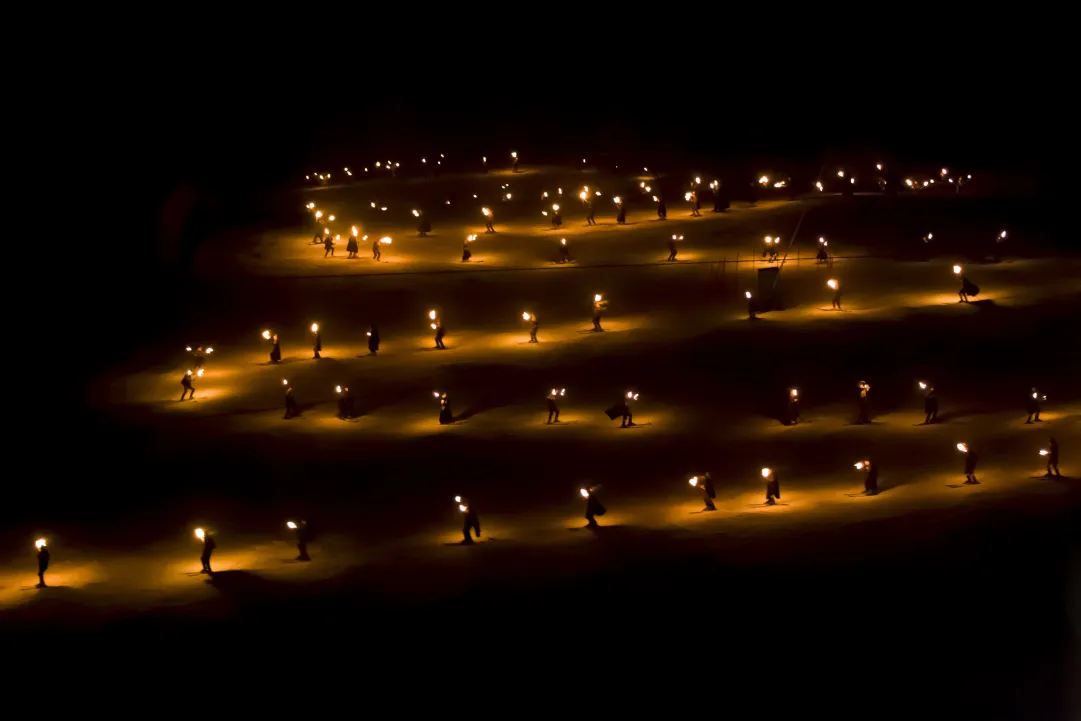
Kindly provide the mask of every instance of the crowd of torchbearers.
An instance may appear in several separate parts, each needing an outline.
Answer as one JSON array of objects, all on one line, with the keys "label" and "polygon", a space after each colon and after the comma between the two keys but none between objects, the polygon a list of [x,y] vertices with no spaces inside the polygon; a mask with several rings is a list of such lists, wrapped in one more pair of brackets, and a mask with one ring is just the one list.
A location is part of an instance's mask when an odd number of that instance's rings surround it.
[{"label": "crowd of torchbearers", "polygon": [[[481,526],[478,513],[472,502],[459,495],[454,500],[462,519],[462,544],[472,544],[481,537]],[[600,484],[580,486],[579,494],[585,503],[584,515],[589,529],[598,529],[600,525],[597,519],[605,515],[607,509],[600,500]],[[863,491],[853,495],[876,496],[879,492],[879,462],[872,457],[855,462],[853,467],[863,474]],[[715,485],[710,472],[692,475],[687,482],[694,489],[702,493],[705,513],[717,511]],[[312,535],[308,522],[288,520],[285,527],[294,535],[298,554],[295,560],[301,562],[312,561],[307,548]],[[211,557],[217,546],[214,534],[211,529],[194,528],[194,536],[201,546],[201,573],[212,574]],[[781,497],[781,487],[776,470],[770,467],[762,467],[759,472],[764,486],[764,506],[775,506]],[[955,445],[964,456],[963,472],[965,479],[962,485],[978,485],[976,471],[980,456],[964,442]],[[1046,478],[1061,477],[1059,466],[1059,443],[1052,437],[1047,448],[1039,451],[1046,459]],[[37,552],[39,587],[46,587],[45,577],[51,558],[46,538],[38,538],[34,544]],[[623,427],[634,426],[628,404],[638,396],[630,392],[606,412],[610,418],[622,417]],[[565,389],[552,389],[547,398],[550,423],[559,423],[559,410],[556,400],[564,395]],[[440,423],[449,422],[451,411],[446,394],[436,391],[435,395],[440,402]],[[1039,406],[1030,404],[1030,422],[1039,421]],[[794,414],[794,422],[798,422],[798,409]]]}]

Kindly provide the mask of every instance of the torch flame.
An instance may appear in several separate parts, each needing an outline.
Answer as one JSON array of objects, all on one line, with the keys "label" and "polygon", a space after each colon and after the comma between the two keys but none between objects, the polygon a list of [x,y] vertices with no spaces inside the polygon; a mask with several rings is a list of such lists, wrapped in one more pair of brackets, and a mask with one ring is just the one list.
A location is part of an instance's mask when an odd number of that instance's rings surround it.
[{"label": "torch flame", "polygon": [[186,351],[191,352],[192,350],[191,346],[186,346]]},{"label": "torch flame", "polygon": [[311,332],[315,333],[319,331],[319,327],[318,323],[312,323],[311,326]]},{"label": "torch flame", "polygon": [[838,281],[835,279],[830,279],[827,281],[827,285],[832,289],[836,290],[838,287]]},{"label": "torch flame", "polygon": [[204,373],[204,369],[200,368],[197,373],[197,376],[202,377]]},{"label": "torch flame", "polygon": [[745,291],[745,297],[749,300],[752,296],[751,292],[749,291]]},{"label": "torch flame", "polygon": [[468,508],[465,504],[463,504],[459,503],[459,508],[460,512],[467,512]]},{"label": "torch flame", "polygon": [[323,215],[322,211],[317,210],[315,213],[315,217],[318,219],[322,217]]},{"label": "torch flame", "polygon": [[697,486],[698,480],[699,479],[695,476],[696,477],[691,477],[688,482],[692,486]]},{"label": "torch flame", "polygon": [[379,242],[382,244],[392,244],[392,238],[388,236],[383,236],[385,237],[380,238]]},{"label": "torch flame", "polygon": [[491,211],[487,207],[483,207],[482,210],[483,215],[487,216],[491,216]]},{"label": "torch flame", "polygon": [[589,491],[585,488],[580,488],[580,493],[583,498],[588,498],[589,496]]},{"label": "torch flame", "polygon": [[527,321],[531,319],[531,314],[528,312],[523,312],[522,316],[523,320]]},{"label": "torch flame", "polygon": [[194,533],[195,537],[200,540],[204,540],[206,535],[203,528],[195,528]]},{"label": "torch flame", "polygon": [[927,384],[925,382],[921,381],[917,383],[919,384],[920,389],[925,389],[927,388]]},{"label": "torch flame", "polygon": [[39,550],[47,545],[45,538],[40,538],[35,541],[35,548],[39,549]]},{"label": "torch flame", "polygon": [[954,264],[953,269],[954,274],[960,274],[962,271],[962,267],[959,265],[955,265]]},{"label": "torch flame", "polygon": [[558,212],[560,207],[558,204],[554,204],[552,205],[553,211]]},{"label": "torch flame", "polygon": [[1044,449],[1040,449],[1039,453],[1041,456],[1045,456],[1049,455],[1049,451]]},{"label": "torch flame", "polygon": [[961,451],[962,452],[968,452],[967,444],[966,444],[962,442],[961,443],[957,443],[956,446],[957,450]]},{"label": "torch flame", "polygon": [[762,468],[760,472],[762,477],[767,479],[772,472],[770,468]]},{"label": "torch flame", "polygon": [[297,528],[297,524],[296,523],[292,521],[288,521],[286,525],[289,529],[294,530],[298,529]]},{"label": "torch flame", "polygon": [[283,379],[282,382],[283,386],[288,386],[288,381],[287,379]]},{"label": "torch flame", "polygon": [[456,495],[454,498],[454,499],[456,503],[460,503],[462,502],[462,498],[460,495]]},{"label": "torch flame", "polygon": [[342,387],[339,385],[335,387],[335,392],[340,394],[342,391]]},{"label": "torch flame", "polygon": [[419,211],[413,208],[412,213],[415,217],[419,217]]},{"label": "torch flame", "polygon": [[617,205],[622,203],[621,198],[620,196],[616,196],[613,198],[613,202],[617,204]]},{"label": "torch flame", "polygon": [[764,175],[760,177],[758,182],[763,185],[764,185],[768,184],[769,180],[770,179],[766,176]]},{"label": "torch flame", "polygon": [[428,317],[433,320],[435,320],[437,316],[437,314],[435,310],[430,310],[428,314]]},{"label": "torch flame", "polygon": [[561,241],[561,245],[565,246],[567,243],[566,238],[562,238]]},{"label": "torch flame", "polygon": [[269,340],[270,340],[271,336],[271,331],[269,330],[264,330],[261,335],[264,339]]},{"label": "torch flame", "polygon": [[793,388],[791,389],[790,390],[790,394],[793,398],[798,397],[798,389],[794,388]]},{"label": "torch flame", "polygon": [[600,302],[602,297],[602,295],[600,294],[595,294],[594,298],[594,302]]},{"label": "torch flame", "polygon": [[355,238],[358,234],[358,230],[356,226],[355,225],[351,227],[351,235]]},{"label": "torch flame", "polygon": [[854,467],[859,470],[863,469],[865,465],[865,463],[861,461],[854,464]]}]

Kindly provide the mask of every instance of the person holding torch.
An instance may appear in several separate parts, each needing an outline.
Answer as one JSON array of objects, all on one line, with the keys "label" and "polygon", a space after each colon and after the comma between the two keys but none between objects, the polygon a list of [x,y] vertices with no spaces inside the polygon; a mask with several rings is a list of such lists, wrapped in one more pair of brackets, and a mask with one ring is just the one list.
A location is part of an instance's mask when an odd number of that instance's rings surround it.
[{"label": "person holding torch", "polygon": [[587,527],[593,529],[600,528],[595,517],[602,516],[606,513],[606,509],[597,497],[598,487],[586,487],[580,488],[580,494],[586,501],[586,508],[585,517],[587,520]]},{"label": "person holding torch", "polygon": [[47,585],[44,579],[44,575],[48,568],[51,559],[51,555],[47,547],[47,543],[45,538],[40,538],[35,541],[35,546],[37,550],[38,575],[39,581],[36,587],[43,588]]},{"label": "person holding torch", "polygon": [[816,256],[816,264],[828,263],[829,259],[828,242],[824,237],[820,237],[818,250]]},{"label": "person holding torch", "polygon": [[522,315],[523,321],[530,323],[530,343],[538,343],[537,334],[539,327],[539,322],[535,314],[525,311]]},{"label": "person holding torch", "polygon": [[638,400],[639,394],[632,391],[627,391],[623,397],[613,406],[605,412],[612,421],[617,417],[621,417],[621,428],[633,427],[637,425],[633,422],[633,415],[629,406],[629,402]]},{"label": "person holding torch", "polygon": [[377,355],[380,344],[380,338],[379,331],[376,324],[372,323],[368,332],[367,331],[369,354],[373,356]]},{"label": "person holding torch", "polygon": [[773,469],[767,467],[760,470],[762,479],[766,482],[766,499],[765,503],[768,505],[776,505],[776,500],[781,497],[779,482]]},{"label": "person holding torch", "polygon": [[419,237],[426,237],[428,232],[430,232],[431,227],[427,217],[423,210],[418,210],[414,209],[413,214],[418,220],[418,224],[417,228]]},{"label": "person holding torch", "polygon": [[309,538],[308,523],[302,519],[299,523],[292,521],[287,522],[287,527],[295,533],[298,552],[298,556],[295,560],[301,562],[310,562],[311,559],[308,553],[307,546]]},{"label": "person holding torch", "polygon": [[665,200],[662,196],[654,196],[654,199],[657,204],[657,215],[660,220],[666,220],[667,216],[667,208]]},{"label": "person holding torch", "polygon": [[704,511],[717,511],[714,501],[716,497],[715,488],[710,474],[706,473],[701,476],[694,476],[689,479],[689,484],[693,487],[699,488],[703,493],[704,502],[705,504]]},{"label": "person holding torch", "polygon": [[473,242],[476,238],[476,234],[469,234],[463,242],[463,245],[461,259],[462,262],[467,262],[471,259],[472,253],[469,247],[469,243]]},{"label": "person holding torch", "polygon": [[453,423],[453,415],[450,403],[446,392],[433,391],[433,395],[439,400],[440,406],[440,410],[438,418],[440,426]]},{"label": "person holding torch", "polygon": [[582,201],[587,214],[586,221],[588,226],[595,226],[596,224],[594,213],[593,201],[590,195],[587,186],[580,194],[580,198]]},{"label": "person holding torch", "polygon": [[[188,393],[190,393],[190,399],[194,399],[194,388],[192,383],[193,371],[189,368],[181,379],[182,393],[180,401],[184,400]],[[201,375],[203,371],[199,370],[199,374]]]},{"label": "person holding torch", "polygon": [[559,419],[560,411],[557,402],[558,399],[565,396],[565,389],[558,389],[552,388],[546,399],[546,404],[548,411],[548,418],[546,424],[559,423]]},{"label": "person holding torch", "polygon": [[356,226],[352,226],[350,236],[347,242],[347,259],[356,259],[359,251],[359,245],[357,236],[358,232]]},{"label": "person holding torch", "polygon": [[1034,422],[1042,422],[1040,418],[1041,407],[1040,400],[1046,400],[1046,396],[1041,396],[1036,388],[1032,387],[1027,403],[1028,417],[1025,424],[1030,424]]},{"label": "person holding torch", "polygon": [[964,472],[966,479],[963,484],[970,485],[980,484],[975,476],[975,472],[980,456],[968,448],[967,443],[956,443],[956,448],[965,455]]},{"label": "person holding torch", "polygon": [[379,262],[381,261],[381,239],[376,239],[373,243],[372,247],[373,259],[374,261]]},{"label": "person holding torch", "polygon": [[669,254],[666,260],[668,262],[674,262],[677,258],[677,248],[676,243],[683,240],[683,235],[672,235],[668,241]]},{"label": "person holding torch", "polygon": [[858,383],[859,393],[859,401],[858,399],[859,415],[857,421],[858,424],[867,424],[871,423],[871,412],[869,395],[871,388],[869,384],[862,380]]},{"label": "person holding torch", "polygon": [[795,425],[801,420],[799,406],[799,389],[792,386],[789,390],[787,405],[787,415],[788,425]]},{"label": "person holding torch", "polygon": [[562,238],[558,247],[559,258],[557,262],[560,264],[565,264],[573,261],[572,260],[566,238]]},{"label": "person holding torch", "polygon": [[961,287],[958,293],[960,301],[968,304],[970,296],[977,296],[979,293],[979,287],[970,281],[963,272],[962,266],[954,264],[953,269],[954,274],[960,276],[961,283]]},{"label": "person holding torch", "polygon": [[603,298],[602,294],[595,294],[592,305],[593,313],[593,326],[592,330],[595,332],[602,332],[601,321],[602,313],[607,310],[608,302]]},{"label": "person holding torch", "polygon": [[338,385],[335,389],[338,396],[339,419],[344,420],[351,420],[356,417],[354,400],[348,386],[344,386]]},{"label": "person holding torch", "polygon": [[207,355],[213,353],[213,348],[208,348],[204,351],[203,345],[200,345],[194,348],[187,345],[186,350],[192,354],[193,360],[193,369],[197,370],[202,369],[204,363]]},{"label": "person holding torch", "polygon": [[279,338],[278,334],[269,330],[265,330],[261,333],[263,338],[272,342],[272,348],[270,352],[270,363],[275,364],[281,362],[281,352]]},{"label": "person holding torch", "polygon": [[462,544],[470,545],[474,543],[473,536],[474,534],[478,540],[481,535],[481,528],[478,516],[471,503],[460,496],[455,496],[455,501],[458,505],[459,512],[463,514],[463,524],[462,528],[463,538]]},{"label": "person holding torch", "polygon": [[311,332],[313,335],[313,359],[321,359],[320,352],[322,348],[320,329],[319,323],[312,323],[310,327]]},{"label": "person holding torch", "polygon": [[325,251],[324,258],[334,255],[334,247],[335,239],[340,238],[340,236],[332,236],[328,233],[324,239],[324,245]]},{"label": "person holding torch", "polygon": [[211,574],[212,570],[210,564],[211,556],[216,547],[216,543],[211,532],[206,531],[202,528],[196,528],[194,532],[195,537],[202,543],[202,552],[200,558],[202,566],[201,573]]},{"label": "person holding torch", "polygon": [[726,194],[722,189],[722,182],[719,180],[714,180],[711,184],[713,195],[713,212],[725,212],[730,206],[730,202]]},{"label": "person holding torch", "polygon": [[841,303],[841,288],[838,280],[832,278],[827,281],[828,287],[834,291],[831,308],[838,311],[842,310]]},{"label": "person holding torch", "polygon": [[920,381],[919,386],[924,395],[924,406],[925,418],[924,425],[931,424],[937,421],[938,403],[935,387],[931,384]]},{"label": "person holding torch", "polygon": [[551,221],[553,228],[558,228],[562,226],[562,217],[560,212],[560,208],[559,204],[552,204],[552,210]]},{"label": "person holding torch", "polygon": [[615,196],[613,200],[617,208],[617,216],[616,220],[617,224],[625,224],[626,220],[626,212],[621,196]]},{"label": "person holding torch", "polygon": [[430,327],[435,333],[435,349],[446,349],[443,340],[445,333],[445,329],[436,311],[434,309],[429,311]]},{"label": "person holding torch", "polygon": [[1055,438],[1051,436],[1049,444],[1049,449],[1040,451],[1041,456],[1047,457],[1047,471],[1044,477],[1050,479],[1053,475],[1057,477],[1062,477],[1058,467],[1059,459],[1059,444]]},{"label": "person holding torch", "polygon": [[296,417],[300,415],[298,407],[293,394],[293,388],[287,379],[283,379],[282,383],[285,388],[285,412],[284,419],[288,419]]},{"label": "person holding torch", "polygon": [[492,211],[486,207],[482,207],[482,213],[485,218],[485,225],[487,233],[494,233],[496,232],[493,225],[494,219]]},{"label": "person holding torch", "polygon": [[865,470],[865,485],[864,494],[870,496],[877,495],[879,491],[878,484],[878,465],[870,460],[864,460],[854,464],[856,470]]},{"label": "person holding torch", "polygon": [[757,303],[750,291],[745,291],[745,296],[747,300],[748,312],[748,316],[749,320],[757,320],[756,310],[757,312]]}]

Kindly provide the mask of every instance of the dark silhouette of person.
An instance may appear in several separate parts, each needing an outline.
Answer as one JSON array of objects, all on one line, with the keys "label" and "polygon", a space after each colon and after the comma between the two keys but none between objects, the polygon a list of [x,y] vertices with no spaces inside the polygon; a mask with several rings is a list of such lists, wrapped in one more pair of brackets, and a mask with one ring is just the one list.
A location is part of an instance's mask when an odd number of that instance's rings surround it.
[{"label": "dark silhouette of person", "polygon": [[561,227],[562,223],[562,219],[560,211],[553,207],[551,218],[552,227],[557,228]]},{"label": "dark silhouette of person", "polygon": [[555,389],[553,389],[546,398],[546,404],[548,411],[548,415],[547,424],[559,423],[559,419],[560,411],[556,402],[558,395]]},{"label": "dark silhouette of person", "polygon": [[301,415],[294,397],[292,386],[287,386],[285,393],[285,412],[284,419],[289,419]]},{"label": "dark silhouette of person", "polygon": [[722,189],[719,181],[713,192],[713,212],[724,212],[730,207],[730,203],[725,192]]},{"label": "dark silhouette of person", "polygon": [[960,277],[962,285],[958,293],[960,301],[961,302],[969,303],[969,296],[975,296],[979,294],[979,288],[973,283],[963,274]]},{"label": "dark silhouette of person", "polygon": [[202,346],[198,346],[192,351],[193,361],[193,369],[197,370],[202,368],[205,361],[206,355]]},{"label": "dark silhouette of person", "polygon": [[759,194],[759,185],[755,182],[751,182],[749,187],[748,198],[748,202],[751,207],[755,207],[757,205]]},{"label": "dark silhouette of person", "polygon": [[324,240],[324,245],[325,251],[324,258],[334,255],[334,241],[332,236],[328,234]]},{"label": "dark silhouette of person", "polygon": [[537,335],[539,328],[539,322],[536,315],[531,315],[530,319],[531,321],[530,338],[529,343],[538,343]]},{"label": "dark silhouette of person", "polygon": [[667,208],[665,200],[664,201],[663,197],[658,200],[657,211],[658,218],[662,220],[666,220],[667,214]]},{"label": "dark silhouette of person", "polygon": [[270,363],[279,363],[281,360],[281,351],[280,346],[279,337],[276,333],[272,335],[272,348],[270,354]]},{"label": "dark silhouette of person", "polygon": [[596,295],[593,304],[593,326],[592,330],[595,332],[599,332],[603,331],[601,324],[602,313],[607,309],[607,301]]},{"label": "dark silhouette of person", "polygon": [[597,488],[583,488],[581,493],[585,496],[586,504],[586,508],[585,517],[589,528],[597,528],[600,526],[595,519],[599,516],[603,516],[607,511],[597,496]]},{"label": "dark silhouette of person", "polygon": [[571,259],[569,249],[565,239],[562,239],[559,248],[559,258],[558,262],[561,264],[569,263]]},{"label": "dark silhouette of person", "polygon": [[796,425],[801,419],[799,405],[798,389],[792,388],[789,392],[787,404],[787,417],[789,425]]},{"label": "dark silhouette of person", "polygon": [[351,259],[355,259],[359,251],[359,244],[356,235],[350,235],[350,236],[347,242],[347,258]]},{"label": "dark silhouette of person", "polygon": [[309,533],[307,521],[301,520],[296,526],[294,530],[296,537],[296,543],[298,551],[298,555],[295,560],[303,562],[311,562],[307,546],[309,538]]},{"label": "dark silhouette of person", "polygon": [[841,302],[841,298],[842,292],[840,285],[838,281],[837,286],[834,290],[832,301],[832,308],[838,310],[842,310]]},{"label": "dark silhouette of person", "polygon": [[440,403],[439,424],[443,425],[453,423],[453,415],[450,403],[446,393],[442,393],[439,398]]},{"label": "dark silhouette of person", "polygon": [[338,403],[339,411],[339,418],[343,420],[353,419],[355,416],[355,404],[349,388],[347,386],[343,386],[340,391]]},{"label": "dark silhouette of person", "polygon": [[979,455],[972,450],[968,450],[965,455],[964,472],[966,479],[964,483],[970,485],[979,483],[975,476],[975,470],[980,459]]},{"label": "dark silhouette of person", "polygon": [[372,248],[373,260],[377,261],[381,261],[381,245],[378,238],[373,243]]},{"label": "dark silhouette of person", "polygon": [[431,229],[430,223],[426,215],[423,211],[420,211],[418,217],[418,224],[417,228],[419,237],[426,237],[427,234]]},{"label": "dark silhouette of person", "polygon": [[380,335],[377,326],[373,322],[368,333],[368,346],[370,355],[377,355],[380,344]]},{"label": "dark silhouette of person", "polygon": [[816,264],[820,264],[828,261],[829,257],[825,246],[820,244],[818,251],[816,255]]},{"label": "dark silhouette of person", "polygon": [[668,241],[669,254],[666,261],[676,261],[677,255],[676,238],[672,236]]},{"label": "dark silhouette of person", "polygon": [[929,384],[925,392],[924,405],[925,419],[924,424],[936,423],[939,406],[938,400],[934,386]]},{"label": "dark silhouette of person", "polygon": [[471,259],[472,253],[468,245],[468,241],[464,241],[463,244],[461,259],[462,262],[467,262]]},{"label": "dark silhouette of person", "polygon": [[[1059,444],[1055,438],[1051,436],[1047,459],[1047,470],[1045,477],[1049,478],[1053,476],[1062,477],[1058,467],[1059,459]],[[1052,475],[1052,470],[1055,472]]]},{"label": "dark silhouette of person", "polygon": [[181,382],[182,388],[182,394],[180,399],[182,402],[190,391],[190,399],[194,399],[194,388],[192,382],[192,371],[188,370],[182,378]]},{"label": "dark silhouette of person", "polygon": [[864,493],[867,495],[875,495],[879,492],[878,481],[878,466],[876,461],[867,461],[865,467],[865,488]]},{"label": "dark silhouette of person", "polygon": [[514,173],[518,173],[519,171],[519,161],[516,155],[513,159],[513,163],[512,164]]},{"label": "dark silhouette of person", "polygon": [[481,535],[481,528],[478,516],[471,503],[462,500],[459,504],[459,508],[463,516],[463,524],[462,528],[463,538],[462,544],[474,544],[473,536],[474,534],[478,540]]},{"label": "dark silhouette of person", "polygon": [[872,418],[869,395],[870,387],[865,381],[860,381],[859,386],[859,398],[858,402],[859,412],[857,423],[862,424],[871,423]]},{"label": "dark silhouette of person", "polygon": [[445,333],[445,328],[439,319],[434,321],[435,329],[435,349],[446,349],[443,340]]},{"label": "dark silhouette of person", "polygon": [[766,499],[765,503],[768,505],[775,505],[777,499],[781,497],[779,482],[775,472],[771,469],[766,480]]},{"label": "dark silhouette of person", "polygon": [[1025,424],[1029,424],[1035,422],[1042,422],[1040,418],[1041,407],[1040,402],[1040,397],[1037,390],[1034,386],[1031,390],[1027,403],[1028,417]]},{"label": "dark silhouette of person", "polygon": [[703,493],[705,511],[717,511],[714,501],[716,497],[715,487],[710,473],[698,477],[698,485],[701,489]]},{"label": "dark silhouette of person", "polygon": [[748,316],[750,320],[757,320],[756,310],[757,312],[757,302],[753,295],[749,292],[745,293],[747,299],[748,311]]},{"label": "dark silhouette of person", "polygon": [[315,331],[313,341],[313,359],[320,359],[321,357],[320,352],[322,348],[321,338],[321,334],[319,331]]},{"label": "dark silhouette of person", "polygon": [[494,214],[489,211],[489,213],[485,214],[485,225],[487,233],[494,233],[496,232],[493,225],[494,219]]},{"label": "dark silhouette of person", "polygon": [[200,559],[202,566],[201,572],[209,574],[212,573],[210,562],[212,553],[216,547],[216,543],[211,533],[208,531],[204,533],[203,542],[203,547]]},{"label": "dark silhouette of person", "polygon": [[630,409],[628,399],[622,396],[616,405],[617,413],[621,418],[621,428],[631,427],[636,425],[633,421],[633,415]]},{"label": "dark silhouette of person", "polygon": [[594,210],[593,203],[592,199],[587,197],[584,203],[587,212],[587,216],[586,220],[588,225],[597,225],[594,217]]},{"label": "dark silhouette of person", "polygon": [[47,585],[44,578],[45,573],[47,570],[51,559],[51,555],[46,544],[43,543],[37,550],[38,573],[39,581],[38,587],[44,588]]},{"label": "dark silhouette of person", "polygon": [[700,217],[700,201],[698,200],[697,193],[691,190],[689,201],[691,205],[692,210],[691,217]]},{"label": "dark silhouette of person", "polygon": [[616,220],[617,224],[625,224],[626,220],[626,213],[624,204],[621,202],[616,204],[617,206],[617,216]]}]

